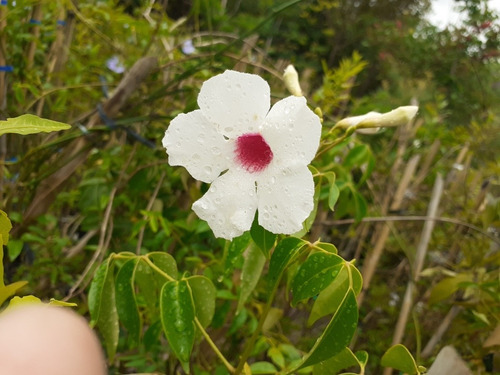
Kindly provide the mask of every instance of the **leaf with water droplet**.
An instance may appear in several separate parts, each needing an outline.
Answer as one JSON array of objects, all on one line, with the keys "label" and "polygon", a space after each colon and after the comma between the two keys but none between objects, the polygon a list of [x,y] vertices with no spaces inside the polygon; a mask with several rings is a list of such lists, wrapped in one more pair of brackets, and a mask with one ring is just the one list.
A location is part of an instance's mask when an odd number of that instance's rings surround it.
[{"label": "leaf with water droplet", "polygon": [[166,337],[173,352],[182,363],[185,370],[190,368],[188,365],[195,338],[195,324],[194,326],[195,311],[190,291],[185,280],[178,281],[170,281],[164,284],[160,296],[160,310],[163,329]]},{"label": "leaf with water droplet", "polygon": [[89,309],[92,318],[91,325],[97,326],[102,335],[110,363],[113,361],[118,343],[119,332],[118,317],[115,300],[114,263],[113,258],[110,257],[97,269],[90,287],[88,299]]},{"label": "leaf with water droplet", "polygon": [[250,232],[245,232],[244,234],[232,240],[228,248],[226,257],[225,262],[225,272],[226,276],[235,268],[236,264],[242,260],[242,255],[245,250],[249,245],[251,240]]},{"label": "leaf with water droplet", "polygon": [[269,258],[269,251],[274,245],[277,235],[272,233],[268,231],[258,224],[257,217],[253,223],[250,232],[251,236],[256,245],[261,249],[266,258]]},{"label": "leaf with water droplet", "polygon": [[207,327],[211,322],[215,311],[216,289],[212,282],[204,276],[193,276],[186,279],[191,290],[196,316],[203,327]]},{"label": "leaf with water droplet", "polygon": [[331,320],[321,336],[317,340],[310,352],[305,356],[301,365],[296,370],[310,366],[326,360],[341,352],[350,342],[354,334],[356,328],[356,324],[358,320],[358,310],[355,296],[353,291],[349,289],[338,309],[335,312]]},{"label": "leaf with water droplet", "polygon": [[312,297],[316,295],[330,285],[337,276],[340,270],[343,266],[344,260],[338,255],[330,253],[317,252],[310,255],[300,267],[299,271],[292,280],[291,289],[292,294],[293,294],[292,305],[295,305],[299,302]]},{"label": "leaf with water droplet", "polygon": [[241,276],[241,286],[237,309],[237,312],[241,311],[244,304],[256,286],[261,276],[266,259],[261,250],[252,244],[247,249],[244,255],[245,259]]},{"label": "leaf with water droplet", "polygon": [[270,284],[270,289],[272,289],[276,283],[278,283],[287,267],[295,258],[300,251],[307,243],[307,241],[294,237],[287,237],[279,242],[272,254],[269,266],[268,277]]},{"label": "leaf with water droplet", "polygon": [[116,306],[119,318],[122,323],[129,333],[131,347],[139,343],[140,334],[142,330],[142,325],[135,296],[134,282],[135,272],[139,259],[138,257],[134,257],[123,264],[116,277],[115,286],[116,284]]}]

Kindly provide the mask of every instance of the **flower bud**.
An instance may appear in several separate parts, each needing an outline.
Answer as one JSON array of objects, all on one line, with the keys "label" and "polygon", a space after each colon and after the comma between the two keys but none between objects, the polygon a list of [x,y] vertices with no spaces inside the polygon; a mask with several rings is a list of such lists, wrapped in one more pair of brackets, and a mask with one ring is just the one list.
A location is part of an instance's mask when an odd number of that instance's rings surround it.
[{"label": "flower bud", "polygon": [[285,85],[288,90],[292,95],[297,96],[303,96],[299,81],[298,73],[297,72],[293,65],[288,65],[284,71],[283,77]]},{"label": "flower bud", "polygon": [[358,129],[386,127],[396,127],[408,123],[416,114],[418,110],[418,106],[403,106],[389,112],[382,114],[375,112],[370,112],[364,115],[351,117],[343,119],[336,124],[336,127],[347,129],[354,126]]}]

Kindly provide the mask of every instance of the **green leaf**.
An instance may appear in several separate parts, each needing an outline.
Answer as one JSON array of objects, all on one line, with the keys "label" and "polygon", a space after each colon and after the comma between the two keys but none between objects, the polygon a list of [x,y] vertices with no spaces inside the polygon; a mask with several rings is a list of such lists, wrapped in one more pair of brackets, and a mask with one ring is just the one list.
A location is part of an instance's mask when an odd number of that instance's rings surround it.
[{"label": "green leaf", "polygon": [[[152,319],[156,319],[158,315],[158,295],[165,281],[165,278],[157,278],[157,273],[141,257],[135,271],[134,281],[138,287],[140,294],[144,299],[147,309],[147,311]],[[161,280],[161,283],[158,281]]]},{"label": "green leaf", "polygon": [[329,187],[328,204],[329,208],[333,211],[336,203],[338,199],[340,192],[339,188],[338,187],[335,182],[336,178],[336,176],[334,172],[328,172],[324,174],[327,179],[330,186]]},{"label": "green leaf", "polygon": [[362,276],[359,270],[354,266],[353,262],[346,262],[345,265],[350,275],[349,274],[350,280],[350,285],[354,292],[356,296],[361,292],[363,284],[363,281]]},{"label": "green leaf", "polygon": [[256,362],[251,364],[250,366],[251,372],[252,375],[257,374],[276,374],[277,370],[273,364],[269,362],[259,361],[261,362]]},{"label": "green leaf", "polygon": [[211,322],[213,318],[215,310],[216,294],[216,288],[210,280],[204,276],[193,276],[186,279],[190,288],[194,304],[196,317],[197,317],[203,327],[207,327]]},{"label": "green leaf", "polygon": [[101,265],[96,272],[90,287],[88,299],[89,309],[91,316],[91,325],[98,327],[102,335],[110,363],[113,361],[118,343],[119,332],[118,315],[116,305],[114,275],[114,265],[113,258],[109,257],[106,262]]},{"label": "green leaf", "polygon": [[225,274],[228,275],[235,267],[239,261],[243,253],[249,245],[251,240],[251,236],[249,232],[245,232],[244,234],[232,240],[228,248],[227,255],[225,261]]},{"label": "green leaf", "polygon": [[313,365],[330,358],[343,350],[350,342],[353,336],[357,326],[358,316],[358,310],[355,296],[353,291],[349,290],[341,304],[321,336],[318,339],[311,350],[304,358],[303,362],[298,369]]},{"label": "green leaf", "polygon": [[355,218],[358,222],[362,220],[367,214],[367,203],[364,197],[357,191],[354,190],[352,191],[353,195],[354,202],[355,208]]},{"label": "green leaf", "polygon": [[277,347],[271,347],[267,352],[267,356],[278,366],[282,369],[285,365],[285,359],[283,354],[279,348]]},{"label": "green leaf", "polygon": [[474,280],[471,274],[458,274],[450,278],[446,278],[437,283],[432,289],[429,298],[429,304],[434,304],[449,297],[458,290],[461,283]]},{"label": "green leaf", "polygon": [[317,320],[322,317],[332,313],[336,311],[342,302],[349,288],[349,272],[347,267],[342,267],[334,281],[319,294],[314,303],[307,323],[309,327]]},{"label": "green leaf", "polygon": [[[175,279],[178,277],[177,265],[175,260],[170,254],[163,252],[151,252],[146,255],[154,264],[164,272],[171,277]],[[164,283],[165,279],[163,276],[157,274],[156,276],[162,285]],[[156,275],[156,270],[155,273]]]},{"label": "green leaf", "polygon": [[0,306],[10,297],[14,295],[17,291],[29,283],[26,281],[18,281],[7,285],[3,285],[3,281],[1,286],[0,287]]},{"label": "green leaf", "polygon": [[266,258],[262,252],[256,245],[250,245],[245,253],[245,259],[242,270],[241,277],[241,282],[239,298],[237,308],[237,313],[242,309],[244,304],[256,286],[260,279]]},{"label": "green leaf", "polygon": [[398,343],[386,351],[381,360],[381,366],[388,367],[396,369],[410,375],[419,374],[418,367],[413,357],[406,347]]},{"label": "green leaf", "polygon": [[119,319],[130,334],[130,345],[137,345],[139,342],[142,325],[135,296],[134,283],[135,271],[139,260],[138,256],[125,262],[117,274],[115,283],[116,289],[116,306],[119,318]]},{"label": "green leaf", "polygon": [[343,166],[349,169],[360,166],[365,163],[369,155],[370,151],[368,146],[364,144],[360,144],[353,147],[348,153],[343,162]]},{"label": "green leaf", "polygon": [[20,254],[23,248],[24,242],[25,241],[19,240],[10,240],[7,248],[8,250],[8,256],[10,261],[13,262]]},{"label": "green leaf", "polygon": [[268,277],[272,288],[279,281],[284,271],[290,262],[290,261],[294,259],[301,249],[305,246],[307,242],[299,238],[293,237],[288,237],[278,242],[278,243],[271,257],[269,266]]},{"label": "green leaf", "polygon": [[255,219],[250,230],[250,234],[252,238],[255,243],[262,251],[266,258],[269,258],[269,251],[274,245],[277,235],[270,232],[265,229],[258,224],[258,220]]},{"label": "green leaf", "polygon": [[[9,233],[12,228],[12,226],[11,222],[8,217],[8,216],[4,211],[0,210],[0,241],[1,239],[3,245],[8,245],[9,239]],[[0,276],[0,282],[3,282],[3,272]],[[2,263],[3,258],[0,258],[0,263]]]},{"label": "green leaf", "polygon": [[300,267],[292,281],[291,290],[292,294],[293,294],[292,305],[295,305],[299,302],[317,295],[329,285],[337,276],[342,267],[344,260],[336,254],[318,252],[310,255]]},{"label": "green leaf", "polygon": [[329,359],[321,362],[313,366],[313,375],[336,375],[342,370],[354,366],[358,365],[358,359],[351,350],[347,347],[346,347],[336,355]]},{"label": "green leaf", "polygon": [[320,249],[328,252],[334,254],[338,254],[338,251],[336,247],[332,244],[330,243],[318,242],[313,244],[312,248],[318,250],[316,249]]},{"label": "green leaf", "polygon": [[179,281],[170,281],[165,283],[161,291],[160,302],[161,319],[164,332],[171,348],[174,353],[181,362],[185,371],[189,373],[189,361],[195,338],[195,327],[194,323],[195,313],[194,307],[187,281],[181,280]]},{"label": "green leaf", "polygon": [[23,135],[40,133],[41,132],[48,132],[64,130],[71,128],[71,126],[67,124],[42,118],[31,114],[27,114],[13,118],[9,118],[5,121],[0,121],[0,135],[7,133],[14,133]]}]

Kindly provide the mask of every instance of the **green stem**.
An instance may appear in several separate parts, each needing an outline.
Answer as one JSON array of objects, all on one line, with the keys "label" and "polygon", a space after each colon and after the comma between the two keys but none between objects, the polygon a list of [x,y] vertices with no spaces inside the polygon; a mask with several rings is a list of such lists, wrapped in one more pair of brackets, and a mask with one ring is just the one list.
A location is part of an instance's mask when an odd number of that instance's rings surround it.
[{"label": "green stem", "polygon": [[231,365],[220,351],[216,345],[212,340],[199,321],[195,316],[195,322],[198,328],[199,329],[206,340],[215,353],[223,363],[231,374],[234,374],[235,370],[235,368]]},{"label": "green stem", "polygon": [[176,280],[162,270],[157,266],[146,256],[141,256],[141,257],[151,268],[164,277],[169,281],[176,281]]}]

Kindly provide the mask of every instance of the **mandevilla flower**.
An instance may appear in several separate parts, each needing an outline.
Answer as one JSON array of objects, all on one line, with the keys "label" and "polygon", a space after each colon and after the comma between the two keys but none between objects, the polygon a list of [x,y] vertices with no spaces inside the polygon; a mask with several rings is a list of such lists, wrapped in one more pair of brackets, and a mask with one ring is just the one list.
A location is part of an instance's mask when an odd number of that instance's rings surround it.
[{"label": "mandevilla flower", "polygon": [[194,203],[192,208],[201,219],[206,220],[216,236],[228,239],[238,236],[250,228],[257,209],[259,225],[274,233],[292,234],[300,230],[303,222],[313,209],[314,184],[312,175],[307,166],[314,157],[319,145],[321,126],[319,118],[308,108],[304,97],[291,96],[279,101],[270,110],[270,88],[266,81],[256,75],[229,70],[208,80],[203,84],[198,97],[199,110],[179,115],[173,119],[163,138],[163,145],[167,150],[170,165],[183,165],[195,179],[211,184],[206,194]]}]

